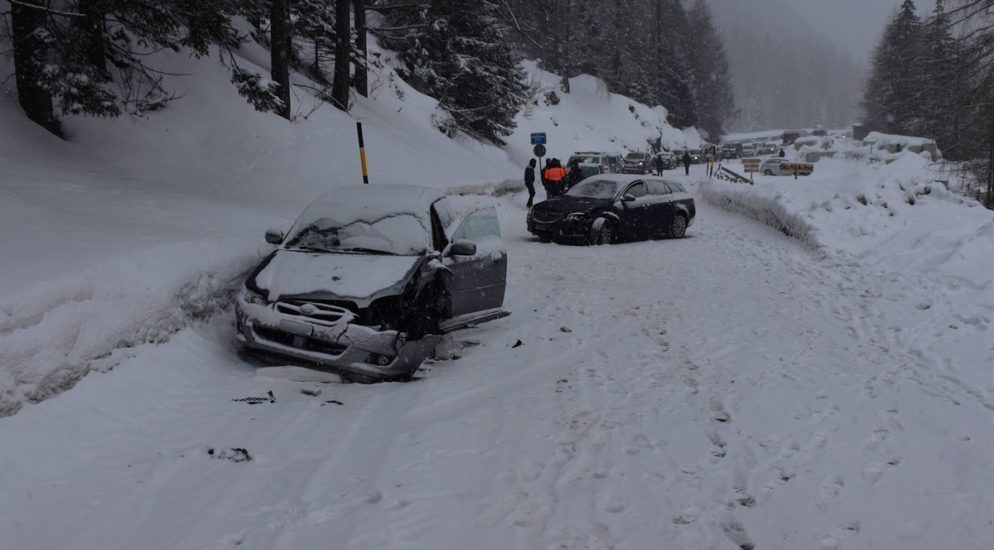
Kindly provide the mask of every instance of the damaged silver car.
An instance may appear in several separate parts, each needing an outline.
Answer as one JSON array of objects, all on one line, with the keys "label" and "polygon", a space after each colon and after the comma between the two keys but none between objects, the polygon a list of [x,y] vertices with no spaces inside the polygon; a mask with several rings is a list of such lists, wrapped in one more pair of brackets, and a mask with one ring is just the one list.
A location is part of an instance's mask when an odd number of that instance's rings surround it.
[{"label": "damaged silver car", "polygon": [[302,362],[362,382],[410,378],[433,348],[438,335],[508,315],[503,307],[508,259],[501,240],[497,211],[480,197],[447,196],[436,190],[400,185],[363,185],[337,189],[311,202],[288,232],[269,229],[265,240],[276,247],[250,274],[236,303],[237,339],[249,350]]}]

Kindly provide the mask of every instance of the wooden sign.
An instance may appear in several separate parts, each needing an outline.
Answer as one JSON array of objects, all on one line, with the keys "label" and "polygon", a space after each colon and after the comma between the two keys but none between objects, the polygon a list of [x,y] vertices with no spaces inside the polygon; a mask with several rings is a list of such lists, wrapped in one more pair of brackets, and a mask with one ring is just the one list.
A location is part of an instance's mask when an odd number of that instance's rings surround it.
[{"label": "wooden sign", "polygon": [[743,167],[745,172],[750,173],[755,172],[759,172],[760,166],[762,162],[762,158],[744,158],[740,161],[742,161]]}]

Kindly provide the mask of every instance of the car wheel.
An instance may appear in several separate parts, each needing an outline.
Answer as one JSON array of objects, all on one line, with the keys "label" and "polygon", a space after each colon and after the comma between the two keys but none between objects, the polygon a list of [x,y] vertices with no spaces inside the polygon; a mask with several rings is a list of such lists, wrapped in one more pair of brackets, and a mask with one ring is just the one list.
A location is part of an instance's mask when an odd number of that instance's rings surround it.
[{"label": "car wheel", "polygon": [[671,223],[670,234],[671,238],[682,238],[685,236],[687,228],[687,218],[682,214],[675,214]]},{"label": "car wheel", "polygon": [[592,224],[589,242],[592,245],[608,245],[613,243],[615,237],[613,224],[604,218],[599,218]]},{"label": "car wheel", "polygon": [[772,177],[773,173],[771,170],[768,169],[764,171],[764,174]]},{"label": "car wheel", "polygon": [[451,316],[451,297],[448,291],[440,281],[436,281],[424,289],[419,296],[408,317],[402,325],[410,340],[419,340],[430,334],[440,334],[440,324]]}]

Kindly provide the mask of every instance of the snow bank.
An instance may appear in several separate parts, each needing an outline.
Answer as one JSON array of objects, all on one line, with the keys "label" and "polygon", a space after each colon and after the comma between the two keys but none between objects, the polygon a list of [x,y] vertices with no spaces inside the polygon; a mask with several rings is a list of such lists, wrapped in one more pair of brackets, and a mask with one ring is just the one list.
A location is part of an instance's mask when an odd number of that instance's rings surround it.
[{"label": "snow bank", "polygon": [[[392,54],[373,47],[370,98],[357,97],[350,114],[319,103],[303,88],[295,88],[294,122],[254,111],[229,83],[228,70],[212,60],[191,60],[185,52],[156,54],[154,62],[163,71],[191,76],[166,82],[180,99],[142,120],[65,118],[64,127],[71,141],[60,141],[26,120],[17,104],[12,79],[0,86],[0,198],[0,269],[0,416],[12,414],[26,403],[37,402],[65,390],[90,371],[111,369],[135,344],[163,341],[184,325],[224,307],[246,270],[256,262],[263,233],[269,225],[286,229],[307,203],[330,188],[361,182],[355,121],[362,121],[372,184],[414,184],[439,188],[451,193],[498,192],[521,188],[519,169],[500,148],[461,138],[450,139],[432,126],[431,115],[438,102],[413,90],[395,74]],[[242,65],[266,72],[250,60],[268,60],[251,46],[242,49]],[[8,61],[0,61],[0,72],[12,71]]]},{"label": "snow bank", "polygon": [[754,187],[715,180],[702,185],[701,194],[705,200],[730,210],[740,212],[798,238],[813,247],[851,255],[893,270],[937,271],[952,276],[968,278],[978,288],[990,288],[994,272],[994,242],[990,238],[990,226],[994,215],[972,200],[949,192],[936,178],[940,175],[924,157],[906,151],[893,162],[886,165],[835,159],[822,159],[812,176],[797,178],[756,175]]},{"label": "snow bank", "polygon": [[646,151],[657,139],[667,149],[699,148],[703,141],[696,129],[676,129],[666,122],[667,112],[664,107],[651,107],[621,95],[610,92],[604,82],[590,75],[583,75],[570,79],[570,93],[565,93],[561,88],[561,76],[537,68],[536,62],[526,61],[523,65],[534,92],[532,100],[516,118],[517,128],[509,138],[505,149],[516,163],[524,166],[533,155],[529,135],[534,132],[546,132],[548,155],[565,160],[576,151],[599,151],[614,154],[622,154],[629,151]]}]

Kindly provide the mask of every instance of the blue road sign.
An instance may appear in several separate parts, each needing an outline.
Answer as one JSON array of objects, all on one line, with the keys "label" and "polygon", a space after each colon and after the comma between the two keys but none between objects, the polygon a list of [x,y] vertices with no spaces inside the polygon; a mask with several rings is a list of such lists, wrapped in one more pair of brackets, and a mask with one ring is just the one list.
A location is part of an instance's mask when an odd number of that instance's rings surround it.
[{"label": "blue road sign", "polygon": [[546,144],[546,135],[543,131],[543,133],[530,133],[531,140],[531,144],[534,145],[542,144]]}]

